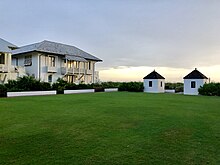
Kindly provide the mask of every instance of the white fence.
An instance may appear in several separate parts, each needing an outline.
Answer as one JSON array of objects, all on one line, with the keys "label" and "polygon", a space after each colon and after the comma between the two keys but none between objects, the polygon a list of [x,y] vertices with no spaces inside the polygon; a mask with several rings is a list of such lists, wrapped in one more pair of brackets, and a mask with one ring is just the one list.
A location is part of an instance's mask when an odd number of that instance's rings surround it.
[{"label": "white fence", "polygon": [[26,96],[32,96],[47,95],[56,95],[56,91],[28,91],[26,92],[7,92],[7,97],[11,97]]}]

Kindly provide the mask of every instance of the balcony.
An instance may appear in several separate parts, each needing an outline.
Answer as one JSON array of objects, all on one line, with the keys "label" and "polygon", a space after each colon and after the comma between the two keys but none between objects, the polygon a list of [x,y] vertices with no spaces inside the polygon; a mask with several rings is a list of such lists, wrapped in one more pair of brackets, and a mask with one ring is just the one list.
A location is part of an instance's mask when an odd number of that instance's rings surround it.
[{"label": "balcony", "polygon": [[85,71],[85,69],[79,68],[74,68],[74,73],[79,74],[80,73],[84,73]]},{"label": "balcony", "polygon": [[61,67],[61,74],[63,75],[68,74],[72,75],[70,74],[74,74],[74,68],[71,68]]},{"label": "balcony", "polygon": [[4,64],[0,64],[0,73],[7,73],[8,71],[8,66]]},{"label": "balcony", "polygon": [[88,75],[92,75],[93,74],[93,70],[86,69],[86,74]]},{"label": "balcony", "polygon": [[57,72],[57,68],[56,67],[46,66],[46,72],[51,73],[56,73]]}]

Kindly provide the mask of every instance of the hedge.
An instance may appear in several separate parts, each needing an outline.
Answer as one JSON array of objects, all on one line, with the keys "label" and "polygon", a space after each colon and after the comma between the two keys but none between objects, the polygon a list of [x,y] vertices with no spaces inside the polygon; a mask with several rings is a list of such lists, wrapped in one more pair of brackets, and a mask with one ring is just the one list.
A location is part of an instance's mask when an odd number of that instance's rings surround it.
[{"label": "hedge", "polygon": [[220,83],[208,83],[210,84],[205,84],[201,87],[198,89],[200,95],[213,96],[220,96]]}]

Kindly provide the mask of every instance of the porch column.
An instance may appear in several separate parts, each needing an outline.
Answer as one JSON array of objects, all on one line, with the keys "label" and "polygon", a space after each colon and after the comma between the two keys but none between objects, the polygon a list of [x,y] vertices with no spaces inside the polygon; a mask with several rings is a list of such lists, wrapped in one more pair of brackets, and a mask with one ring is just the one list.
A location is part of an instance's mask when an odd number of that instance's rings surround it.
[{"label": "porch column", "polygon": [[91,68],[93,68],[92,75],[92,83],[94,83],[95,70],[95,62],[92,63],[93,67]]}]

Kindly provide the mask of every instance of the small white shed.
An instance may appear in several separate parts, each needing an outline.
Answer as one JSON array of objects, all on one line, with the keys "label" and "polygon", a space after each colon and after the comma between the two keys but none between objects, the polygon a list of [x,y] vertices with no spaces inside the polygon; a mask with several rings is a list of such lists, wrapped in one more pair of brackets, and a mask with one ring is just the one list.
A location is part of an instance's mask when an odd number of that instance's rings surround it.
[{"label": "small white shed", "polygon": [[199,72],[196,67],[195,70],[194,70],[183,78],[184,80],[184,94],[187,95],[198,95],[198,89],[206,83],[208,82],[208,78],[200,72]]},{"label": "small white shed", "polygon": [[165,78],[158,73],[155,70],[143,78],[144,80],[144,92],[155,93],[164,93],[165,91]]}]

